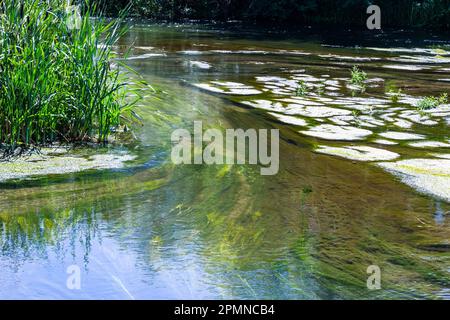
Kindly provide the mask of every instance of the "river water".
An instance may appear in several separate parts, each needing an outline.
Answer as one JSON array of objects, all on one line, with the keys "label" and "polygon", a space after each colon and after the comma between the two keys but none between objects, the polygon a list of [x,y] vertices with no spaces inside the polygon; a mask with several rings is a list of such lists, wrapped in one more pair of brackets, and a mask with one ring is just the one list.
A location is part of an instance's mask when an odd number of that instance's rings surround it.
[{"label": "river water", "polygon": [[[450,298],[450,212],[449,131],[450,107],[441,106],[439,110],[418,112],[415,106],[421,97],[450,91],[450,52],[441,47],[449,42],[443,37],[402,32],[354,35],[350,32],[338,35],[306,29],[294,34],[264,30],[191,25],[148,25],[136,24],[116,48],[121,54],[131,47],[125,62],[157,90],[144,89],[136,110],[144,124],[135,128],[136,141],[131,144],[100,149],[95,152],[127,152],[137,157],[122,168],[49,175],[3,181],[0,186],[0,298],[55,299],[315,299]],[[257,165],[173,165],[170,160],[171,134],[177,127],[192,130],[194,120],[209,128],[280,129],[280,170],[276,176],[262,176]],[[352,65],[358,65],[369,77],[365,91],[348,84]],[[381,290],[368,290],[366,283],[371,264],[381,269]],[[67,284],[71,265],[80,270],[81,289],[72,289]],[[300,97],[296,91],[299,83],[306,85],[309,93]],[[402,90],[396,102],[385,92]],[[350,127],[345,133],[335,127]]]}]

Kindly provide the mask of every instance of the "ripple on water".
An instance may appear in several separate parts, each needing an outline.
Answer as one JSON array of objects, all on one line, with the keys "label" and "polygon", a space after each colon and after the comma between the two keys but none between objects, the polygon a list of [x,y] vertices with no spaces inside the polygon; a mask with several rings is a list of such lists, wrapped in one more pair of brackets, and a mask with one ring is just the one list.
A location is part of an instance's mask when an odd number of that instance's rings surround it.
[{"label": "ripple on water", "polygon": [[429,69],[429,67],[427,67],[419,65],[383,65],[383,68],[390,69],[398,70],[411,71],[419,71]]},{"label": "ripple on water", "polygon": [[231,82],[223,82],[215,81],[210,83],[202,83],[192,84],[196,87],[210,92],[226,94],[227,95],[257,95],[263,92],[254,88],[254,87],[243,84]]},{"label": "ripple on water", "polygon": [[189,64],[190,66],[199,68],[200,69],[210,69],[212,66],[208,63],[204,61],[190,61]]},{"label": "ripple on water", "polygon": [[163,57],[167,55],[163,53],[148,53],[146,54],[139,55],[137,56],[132,56],[125,59],[128,60],[138,60],[151,58],[156,57]]}]

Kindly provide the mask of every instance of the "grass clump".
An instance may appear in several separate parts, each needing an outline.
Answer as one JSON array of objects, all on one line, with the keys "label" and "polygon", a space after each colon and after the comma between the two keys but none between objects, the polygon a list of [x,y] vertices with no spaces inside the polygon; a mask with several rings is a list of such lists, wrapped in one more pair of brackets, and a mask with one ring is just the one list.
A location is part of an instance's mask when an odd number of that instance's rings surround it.
[{"label": "grass clump", "polygon": [[368,78],[366,73],[358,68],[357,66],[353,66],[353,67],[351,70],[351,78],[350,82],[351,84],[363,87],[365,87],[365,82]]},{"label": "grass clump", "polygon": [[430,96],[426,97],[420,101],[419,102],[417,106],[418,110],[425,110],[432,109],[444,104],[447,104],[449,100],[448,99],[448,95],[447,93],[443,93],[438,97]]},{"label": "grass clump", "polygon": [[296,96],[303,96],[307,95],[309,91],[307,86],[305,82],[302,80],[298,82],[298,85],[296,91]]},{"label": "grass clump", "polygon": [[90,4],[88,0],[82,3],[82,10],[78,11],[65,0],[9,0],[0,2],[0,143],[10,148],[51,143],[57,141],[70,142],[90,140],[94,139],[99,142],[105,142],[113,129],[119,126],[121,113],[130,110],[131,104],[126,103],[124,87],[125,83],[120,72],[120,63],[112,64],[112,60],[115,56],[111,48],[125,31],[120,26],[120,19],[107,23],[101,18],[94,20],[89,17],[97,12],[95,6]]}]

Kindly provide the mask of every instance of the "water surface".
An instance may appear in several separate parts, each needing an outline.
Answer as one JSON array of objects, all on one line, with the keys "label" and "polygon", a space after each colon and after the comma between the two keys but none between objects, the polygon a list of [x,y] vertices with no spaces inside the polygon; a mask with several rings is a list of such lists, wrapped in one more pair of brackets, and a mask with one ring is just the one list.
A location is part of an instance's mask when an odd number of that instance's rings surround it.
[{"label": "water surface", "polygon": [[[440,159],[432,154],[448,155],[450,149],[445,147],[419,148],[410,146],[411,141],[394,141],[396,145],[383,145],[375,142],[384,131],[407,132],[426,136],[425,141],[449,141],[448,121],[450,113],[430,117],[436,124],[424,125],[399,116],[415,108],[406,102],[393,106],[386,93],[388,87],[402,88],[405,101],[449,91],[449,52],[431,51],[430,46],[445,44],[445,38],[413,36],[407,33],[370,35],[365,38],[334,37],[314,32],[290,34],[190,25],[162,26],[136,25],[116,48],[120,53],[133,46],[127,63],[160,92],[156,95],[150,90],[143,91],[144,98],[137,108],[145,126],[135,128],[137,142],[96,152],[126,151],[136,157],[123,168],[36,177],[30,179],[3,181],[0,187],[0,298],[59,299],[302,299],[449,298],[450,280],[450,205],[444,197],[416,188],[371,162],[357,161],[317,152],[317,147],[369,146],[400,154],[397,160],[426,158]],[[207,128],[280,128],[280,170],[277,176],[261,176],[258,166],[197,165],[175,166],[170,163],[170,135],[176,127],[192,130],[193,120],[201,120]],[[290,80],[294,77],[304,78],[306,83],[338,81],[310,99],[349,99],[346,110],[360,110],[351,113],[352,119],[339,119],[354,127],[371,131],[372,135],[357,141],[334,141],[299,133],[335,120],[297,113],[291,116],[307,121],[305,127],[291,125],[277,118],[277,111],[254,107],[247,103],[257,100],[273,102],[294,96],[294,88],[279,89],[280,80],[257,80],[268,76]],[[262,92],[254,95],[215,93],[194,86],[213,81],[235,82]],[[376,99],[373,108],[387,110],[397,120],[407,120],[412,125],[406,128],[376,117],[382,124],[364,127],[368,109],[361,100]],[[357,63],[375,81],[362,93],[346,86],[350,68]],[[368,265],[378,265],[382,271],[382,290],[370,291],[366,286]],[[81,290],[71,290],[66,287],[67,269],[72,264],[81,267]]]}]

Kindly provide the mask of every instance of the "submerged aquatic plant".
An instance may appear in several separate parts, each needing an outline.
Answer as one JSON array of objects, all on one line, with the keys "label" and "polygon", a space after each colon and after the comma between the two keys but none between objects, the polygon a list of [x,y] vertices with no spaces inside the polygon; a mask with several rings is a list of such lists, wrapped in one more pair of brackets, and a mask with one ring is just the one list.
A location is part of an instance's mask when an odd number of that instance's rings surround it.
[{"label": "submerged aquatic plant", "polygon": [[397,104],[402,93],[402,90],[400,89],[391,88],[388,92],[390,99],[393,104]]},{"label": "submerged aquatic plant", "polygon": [[426,110],[435,108],[441,105],[449,103],[448,102],[448,93],[444,93],[439,96],[440,97],[428,96],[423,99],[418,103],[417,108],[420,110]]},{"label": "submerged aquatic plant", "polygon": [[114,56],[112,47],[125,31],[120,25],[120,18],[108,23],[102,18],[92,20],[89,15],[97,13],[96,7],[87,0],[82,3],[82,15],[65,0],[10,0],[0,2],[0,143],[13,149],[19,146],[39,145],[59,141],[69,142],[95,139],[99,142],[105,142],[113,129],[119,126],[121,114],[130,110],[132,103],[127,103],[124,88],[126,84],[120,71],[121,62],[111,63]]},{"label": "submerged aquatic plant", "polygon": [[318,85],[316,90],[318,95],[321,96],[325,93],[325,89],[326,87],[325,82],[323,79]]},{"label": "submerged aquatic plant", "polygon": [[313,190],[312,186],[308,185],[302,188],[301,195],[301,205],[303,206],[307,198],[313,191]]},{"label": "submerged aquatic plant", "polygon": [[361,125],[361,121],[360,117],[361,115],[361,111],[357,110],[352,110],[352,115],[354,119],[354,120],[358,127]]},{"label": "submerged aquatic plant", "polygon": [[355,85],[363,87],[365,87],[365,82],[368,78],[366,73],[358,68],[357,66],[353,66],[353,67],[351,70],[351,78],[350,82]]}]

